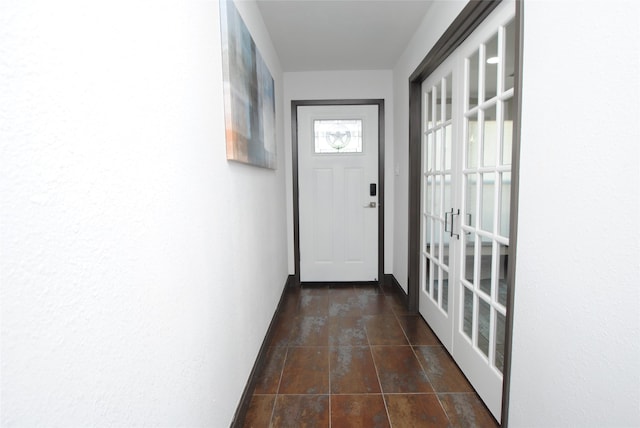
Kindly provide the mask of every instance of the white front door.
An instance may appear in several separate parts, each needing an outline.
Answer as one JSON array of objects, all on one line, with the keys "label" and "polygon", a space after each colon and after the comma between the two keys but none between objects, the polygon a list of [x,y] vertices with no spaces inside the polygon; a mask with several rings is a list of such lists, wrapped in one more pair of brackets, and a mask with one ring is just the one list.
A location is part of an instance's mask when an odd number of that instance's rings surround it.
[{"label": "white front door", "polygon": [[513,20],[515,9],[513,1],[503,1],[467,39],[423,84],[422,192],[420,310],[497,420],[501,419],[507,284],[506,280],[509,240],[512,126],[514,106],[515,24]]},{"label": "white front door", "polygon": [[300,255],[300,281],[305,282],[331,282],[378,281],[378,105],[322,105],[322,106],[297,106]]}]

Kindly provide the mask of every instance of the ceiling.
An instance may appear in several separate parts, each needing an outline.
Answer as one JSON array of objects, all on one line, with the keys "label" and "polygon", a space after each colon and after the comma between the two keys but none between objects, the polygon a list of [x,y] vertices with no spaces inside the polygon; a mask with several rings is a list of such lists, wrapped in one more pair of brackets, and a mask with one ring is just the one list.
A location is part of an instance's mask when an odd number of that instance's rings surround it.
[{"label": "ceiling", "polygon": [[257,3],[282,65],[284,71],[369,70],[393,68],[433,2],[432,0],[260,0]]}]

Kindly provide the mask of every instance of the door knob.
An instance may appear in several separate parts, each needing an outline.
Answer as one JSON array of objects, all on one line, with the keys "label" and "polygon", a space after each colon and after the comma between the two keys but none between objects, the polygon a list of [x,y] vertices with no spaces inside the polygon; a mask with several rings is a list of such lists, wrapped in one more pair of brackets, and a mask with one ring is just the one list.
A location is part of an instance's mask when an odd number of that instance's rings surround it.
[{"label": "door knob", "polygon": [[369,204],[362,206],[365,208],[376,208],[377,205],[376,202],[370,202]]}]

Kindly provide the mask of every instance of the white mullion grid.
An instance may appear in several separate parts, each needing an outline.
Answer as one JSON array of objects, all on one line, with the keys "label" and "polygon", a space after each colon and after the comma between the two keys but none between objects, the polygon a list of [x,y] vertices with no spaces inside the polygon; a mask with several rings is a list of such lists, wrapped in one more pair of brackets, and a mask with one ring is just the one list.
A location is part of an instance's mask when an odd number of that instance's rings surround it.
[{"label": "white mullion grid", "polygon": [[440,268],[443,273],[443,277],[440,278],[439,285],[440,286],[439,301],[438,307],[443,314],[447,317],[448,317],[448,312],[444,310],[442,303],[443,303],[444,299],[444,293],[443,282],[444,272],[446,272],[447,276],[447,280],[449,284],[449,271],[450,273],[448,266],[447,266],[443,264],[439,266],[441,267]]},{"label": "white mullion grid", "polygon": [[[497,325],[497,313],[499,313],[506,318],[506,308],[497,302],[497,299],[492,299],[490,303],[490,326],[489,333],[490,337],[489,346],[489,366],[495,371],[498,376],[503,377],[503,373],[496,367],[496,347],[497,339],[496,335]],[[495,242],[494,245],[498,245]],[[497,295],[497,290],[495,292]]]},{"label": "white mullion grid", "polygon": [[453,119],[446,120],[448,121],[443,121],[442,132],[442,141],[443,147],[442,151],[443,157],[443,171],[446,175],[447,172],[451,174],[453,172],[454,164],[454,160],[451,156],[451,164],[449,169],[446,168],[446,158],[448,154],[445,150],[446,146],[445,145],[446,138],[447,136],[447,132],[446,127],[451,126],[450,132],[451,136],[451,145],[449,149],[453,153],[453,146],[454,142],[453,135]]},{"label": "white mullion grid", "polygon": [[[475,257],[478,252],[477,245],[479,240],[476,234],[478,230],[475,226],[478,220],[478,214],[480,207],[478,202],[479,198],[480,184],[478,169],[463,169],[462,180],[463,178],[462,206],[461,215],[464,217],[461,222],[461,234],[468,233],[474,235],[474,248],[473,252],[474,262],[474,269],[473,276],[474,284],[469,283],[462,274],[460,279],[473,290],[479,276],[477,273],[479,267]],[[471,221],[472,225],[465,224],[468,207],[467,208],[468,177],[472,175],[475,176],[475,193],[474,197],[475,201],[474,212],[470,213],[472,217]],[[467,241],[464,237],[464,245],[461,245],[461,254],[465,256],[460,258],[466,272],[467,265],[466,261],[467,257]],[[467,154],[466,145],[462,152]]]},{"label": "white mullion grid", "polygon": [[500,25],[498,28],[498,47],[497,52],[499,60],[498,67],[497,72],[498,70],[497,76],[498,80],[497,85],[497,89],[496,93],[498,97],[503,93],[504,89],[504,84],[505,62],[506,58],[505,51],[506,47],[505,44],[505,25]]},{"label": "white mullion grid", "polygon": [[466,232],[474,233],[480,237],[484,237],[490,239],[499,243],[503,245],[509,245],[509,239],[501,236],[499,234],[485,231],[474,227],[473,226],[463,225],[462,230]]},{"label": "white mullion grid", "polygon": [[438,107],[439,113],[439,117],[440,121],[438,125],[442,125],[442,124],[445,120],[445,108],[444,110],[445,101],[443,98],[443,93],[444,95],[443,88],[443,84],[444,78],[440,78],[438,82],[436,87],[438,94],[438,98],[440,101],[440,106]]},{"label": "white mullion grid", "polygon": [[[497,242],[495,238],[499,234],[501,215],[500,211],[501,199],[502,176],[497,167],[500,163],[502,146],[503,122],[503,103],[496,101],[496,110],[497,146],[494,155],[495,157],[491,171],[494,175],[493,202],[492,234],[491,239],[492,244],[491,265],[491,286],[490,307],[493,308],[493,303],[496,299],[498,282],[496,276],[498,264],[496,260],[497,250]],[[492,349],[493,343],[493,333],[494,329],[490,328],[490,350]],[[490,327],[495,325],[494,314],[491,309],[491,322]],[[499,87],[497,92],[499,95]]]},{"label": "white mullion grid", "polygon": [[[453,90],[450,102],[447,97],[448,87],[452,87],[453,71],[449,71],[442,79],[442,121],[442,143],[443,197],[443,212],[447,211],[449,207],[444,207],[444,195],[447,188],[446,183],[447,173],[452,174],[453,166],[453,159],[452,154],[454,141],[452,136],[448,136],[447,126],[451,126],[448,133],[452,133],[453,125]],[[450,181],[449,190],[449,202],[452,208],[454,207],[453,192],[453,183]],[[447,107],[451,101],[451,111],[447,117]],[[448,148],[446,143],[447,139],[451,142]],[[451,159],[447,169],[447,158]],[[453,217],[451,227],[453,231]],[[442,278],[439,285],[442,287]],[[451,253],[449,250],[449,258],[451,258]],[[443,250],[444,248],[444,236],[443,238]],[[450,259],[448,263],[450,264]],[[450,242],[449,249],[451,244]]]},{"label": "white mullion grid", "polygon": [[[421,205],[421,214],[424,216],[429,213],[429,207],[426,205],[430,204],[429,197],[430,188],[429,187],[429,174],[423,174],[422,179]],[[426,234],[421,244],[426,244]]]},{"label": "white mullion grid", "polygon": [[[426,247],[427,233],[426,228],[428,224],[425,217],[426,213],[426,207],[428,199],[427,195],[429,191],[428,180],[428,174],[426,173],[427,167],[425,160],[427,159],[428,144],[427,143],[428,133],[423,132],[422,139],[422,150],[421,169],[422,175],[421,184],[422,190],[420,194],[421,201],[420,202],[421,211],[420,232],[420,244],[422,257],[420,262],[421,266],[420,281],[420,287],[422,287],[424,282],[425,269],[424,266],[424,256],[426,253]],[[426,122],[423,122],[423,129],[426,128]]]},{"label": "white mullion grid", "polygon": [[477,131],[476,155],[475,171],[481,169],[484,144],[484,110],[480,108],[477,112]]},{"label": "white mullion grid", "polygon": [[480,173],[503,172],[511,172],[511,166],[509,165],[505,165],[501,166],[482,167],[474,168],[467,168],[463,169],[463,173],[465,174],[476,173],[476,172]]},{"label": "white mullion grid", "polygon": [[[470,234],[474,234],[474,270],[473,274],[474,282],[470,283],[462,274],[460,278],[462,282],[476,294],[480,293],[490,301],[492,300],[492,297],[481,290],[479,281],[480,279],[480,273],[482,250],[482,237],[487,237],[494,236],[493,234],[489,234],[474,228],[465,226],[463,228],[463,232],[470,232]],[[496,240],[492,242],[491,255],[493,260],[494,243],[503,243]],[[500,237],[502,241],[505,239]],[[479,258],[476,260],[476,255]],[[493,271],[493,264],[492,266],[492,273]]]},{"label": "white mullion grid", "polygon": [[461,330],[461,337],[472,345],[475,341],[475,333],[474,329],[475,321],[474,322],[475,314],[475,307],[472,311],[471,322],[471,337],[467,336],[464,330],[465,316],[465,307],[466,291],[468,288],[472,295],[473,305],[476,305],[474,294],[472,288],[463,285],[467,282],[460,282],[461,295],[459,299],[458,306],[458,313],[459,323]]},{"label": "white mullion grid", "polygon": [[[479,123],[478,106],[470,108],[471,84],[470,80],[471,72],[470,68],[471,62],[468,56],[463,59],[463,69],[462,134],[462,167],[463,171],[462,214],[466,217],[467,206],[468,176],[474,173],[476,180],[475,211],[472,215],[472,223],[477,222],[478,177],[474,169],[465,168],[469,163],[469,127],[470,119],[473,114]],[[459,285],[460,295],[457,303],[459,323],[461,330],[461,337],[470,342],[472,348],[476,342],[477,303],[473,285],[466,280],[467,260],[467,238],[463,237],[463,243],[460,247],[462,269],[459,278]],[[465,318],[465,307],[467,288],[471,293],[473,307],[471,313],[471,328],[470,337],[464,332]],[[473,270],[472,277],[475,285],[478,267],[475,259],[477,252],[477,236],[473,235]],[[478,89],[476,105],[480,103],[480,74],[479,70],[477,80]],[[462,227],[461,233],[468,230],[473,234],[476,228],[465,228],[465,218],[461,223]],[[476,166],[479,159],[479,150],[476,150]],[[480,68],[480,56],[478,52],[478,68]]]},{"label": "white mullion grid", "polygon": [[485,110],[496,104],[499,101],[504,101],[509,99],[514,96],[514,89],[510,88],[502,93],[500,93],[496,96],[473,107],[466,110],[464,114],[465,118],[469,118],[474,116],[481,110]]},{"label": "white mullion grid", "polygon": [[[429,295],[432,301],[436,299],[433,298],[434,294],[434,271],[437,270],[437,260],[430,256],[429,261],[429,268],[430,272],[429,279]],[[435,227],[434,225],[434,229],[435,231]]]},{"label": "white mullion grid", "polygon": [[[469,282],[464,276],[465,275],[461,275],[460,278],[461,283],[462,283],[468,288],[473,291],[475,289],[475,285]],[[476,269],[475,262],[474,263],[474,276],[475,274],[475,267]],[[475,256],[475,248],[474,250],[474,258]],[[475,247],[475,240],[474,242],[474,249]]]},{"label": "white mullion grid", "polygon": [[[492,239],[492,294],[490,304],[489,355],[489,366],[502,378],[502,373],[496,368],[497,318],[497,312],[506,317],[506,308],[498,302],[499,284],[500,245],[508,245],[508,239],[500,237],[500,225],[503,220],[501,209],[503,186],[503,174],[511,171],[511,166],[495,168],[496,178],[494,208],[495,212],[493,228],[494,232]],[[501,165],[503,159],[504,139],[504,123],[505,113],[504,109],[505,101],[512,96],[513,88],[509,90],[509,95],[504,91],[505,53],[505,28],[502,24],[498,29],[498,55],[500,59],[498,66],[497,107],[496,115],[498,139],[497,156],[495,165]]]},{"label": "white mullion grid", "polygon": [[428,182],[430,175],[429,173],[422,173],[422,179],[423,183],[422,184],[421,201],[421,205],[420,203],[422,213],[430,213],[430,207],[427,206],[430,202],[427,196],[429,193],[429,187]]},{"label": "white mullion grid", "polygon": [[[501,206],[503,190],[503,173],[511,173],[511,165],[501,166],[503,157],[504,139],[505,102],[513,97],[514,89],[504,90],[504,79],[506,55],[506,41],[505,39],[507,23],[498,27],[498,55],[500,59],[498,66],[498,78],[497,97],[498,99],[496,116],[498,137],[497,158],[495,165],[496,179],[494,208],[496,213],[494,220],[494,232],[495,236],[492,238],[496,243],[508,246],[508,238],[503,238],[500,234],[500,225],[503,220],[502,217]],[[495,283],[493,291],[494,295],[492,301],[497,303],[498,281],[497,261],[493,260],[496,266],[492,268]],[[495,250],[496,258],[500,257],[497,246]]]},{"label": "white mullion grid", "polygon": [[423,255],[421,263],[421,280],[420,287],[425,293],[430,294],[429,283],[427,275],[427,269],[428,265],[430,262],[429,256],[428,254],[423,252]]},{"label": "white mullion grid", "polygon": [[423,146],[422,165],[422,169],[423,173],[428,173],[429,171],[431,155],[432,144],[429,144],[429,137],[432,135],[430,130],[423,133]]},{"label": "white mullion grid", "polygon": [[[497,368],[496,363],[496,356],[495,343],[494,346],[489,349],[494,351],[493,352],[491,360],[489,362],[489,366],[496,374],[498,376],[502,379],[504,374]],[[496,312],[499,312],[497,308],[492,309],[492,316],[494,316],[496,321],[491,330],[491,335],[494,336],[496,335],[497,325],[497,316]],[[502,370],[504,370],[504,360],[503,365]],[[503,316],[507,317],[506,316],[500,312]],[[504,348],[503,350],[503,357],[504,355]]]},{"label": "white mullion grid", "polygon": [[434,176],[434,184],[437,183],[441,184],[437,186],[437,194],[434,198],[434,202],[437,198],[439,211],[435,211],[436,206],[435,202],[433,214],[438,218],[440,218],[440,213],[442,209],[443,197],[442,175],[443,171],[442,153],[443,149],[442,144],[442,129],[439,125],[434,131],[433,146],[433,154],[434,164],[433,168]]},{"label": "white mullion grid", "polygon": [[[495,312],[499,310],[496,304],[498,292],[498,286],[499,244],[503,243],[504,239],[499,239],[499,227],[501,219],[501,214],[500,210],[502,185],[502,172],[507,172],[511,168],[498,167],[501,158],[503,131],[503,113],[502,102],[497,102],[496,111],[497,133],[497,142],[498,146],[495,154],[497,157],[494,163],[497,167],[481,168],[488,173],[493,173],[494,177],[494,196],[493,205],[492,232],[488,233],[486,231],[478,230],[479,241],[482,241],[482,237],[488,238],[491,243],[491,295],[487,295],[480,289],[479,284],[474,290],[477,292],[479,300],[481,298],[489,305],[488,350],[487,361],[492,369],[495,369],[495,353],[497,316]],[[483,146],[484,144],[484,133],[483,135]]]},{"label": "white mullion grid", "polygon": [[427,267],[427,265],[430,261],[430,254],[423,249],[421,251],[421,273],[420,277],[421,279],[420,286],[422,290],[426,289],[427,294],[429,294],[429,285],[428,282],[425,288],[425,282]]},{"label": "white mullion grid", "polygon": [[[438,119],[437,123],[434,119],[434,127],[441,128],[446,120],[446,94],[444,91],[445,87],[444,80],[444,76],[435,84],[438,86],[434,86],[434,93],[437,93],[437,97],[438,98],[434,97],[434,110],[437,110],[438,114]],[[437,105],[436,100],[440,102],[439,106]]]},{"label": "white mullion grid", "polygon": [[463,91],[462,110],[466,112],[469,108],[469,95],[470,91],[469,78],[470,73],[469,70],[469,64],[470,62],[468,57],[466,57],[462,60],[463,64],[462,69],[463,83]]},{"label": "white mullion grid", "polygon": [[502,150],[503,135],[504,131],[503,127],[504,115],[504,103],[500,101],[496,101],[496,117],[497,139],[496,143],[497,145],[495,152],[495,160],[493,169],[497,172],[497,166],[500,165]]},{"label": "white mullion grid", "polygon": [[440,98],[441,102],[440,104],[441,112],[441,116],[440,116],[442,125],[446,120],[446,101],[447,103],[446,96],[446,77],[448,76],[443,76],[440,80]]},{"label": "white mullion grid", "polygon": [[[474,269],[473,276],[474,280],[471,289],[473,302],[472,321],[472,346],[478,349],[477,345],[479,310],[479,300],[478,293],[480,277],[482,240],[476,233],[474,236]],[[479,210],[478,195],[481,187],[477,184],[476,193],[476,212],[480,211]]]},{"label": "white mullion grid", "polygon": [[422,114],[421,121],[422,135],[421,144],[422,148],[421,153],[421,169],[422,175],[421,184],[422,190],[420,194],[421,219],[420,224],[420,252],[421,256],[420,265],[420,289],[423,290],[426,272],[426,266],[428,254],[426,251],[427,245],[427,233],[426,228],[429,224],[426,220],[426,214],[427,194],[429,190],[427,183],[428,177],[426,159],[428,159],[428,116],[430,112],[428,104],[428,97],[429,91],[422,88]]},{"label": "white mullion grid", "polygon": [[478,48],[478,59],[479,63],[478,78],[479,81],[478,86],[478,105],[485,102],[485,80],[486,58],[486,48],[485,43],[481,43]]},{"label": "white mullion grid", "polygon": [[[509,246],[509,239],[500,235],[500,225],[502,221],[500,209],[502,202],[504,174],[513,172],[510,165],[502,165],[504,150],[504,122],[506,110],[504,103],[514,96],[514,88],[505,89],[505,47],[506,29],[504,24],[497,27],[498,48],[497,53],[500,60],[498,65],[496,95],[490,99],[486,99],[486,60],[487,54],[486,43],[480,43],[476,50],[468,57],[464,57],[462,66],[464,95],[462,101],[463,109],[458,111],[462,120],[461,128],[462,134],[462,167],[459,176],[464,180],[459,198],[463,217],[469,210],[468,204],[469,177],[475,178],[475,209],[472,214],[474,218],[470,225],[466,225],[466,218],[462,218],[460,230],[461,237],[465,236],[459,249],[460,273],[456,286],[462,293],[456,304],[460,314],[461,337],[465,338],[482,356],[489,365],[498,375],[502,376],[499,370],[495,367],[498,315],[506,316],[506,308],[498,302],[500,256],[499,249],[503,246]],[[496,149],[493,153],[495,157],[494,167],[483,167],[485,147],[486,111],[494,106],[496,110]],[[484,189],[483,174],[490,174],[494,175],[493,201],[492,208],[494,212],[490,231],[481,231],[482,194]],[[482,263],[482,242],[483,238],[490,243],[491,271],[491,290],[490,295],[481,291],[479,282]],[[469,108],[470,103],[469,60],[477,53],[478,62],[478,98],[476,106]],[[480,301],[488,307],[487,356],[478,346],[480,310]],[[465,279],[467,233],[473,234],[474,251],[473,272],[473,285]],[[464,334],[464,296],[466,288],[472,293],[473,307],[471,314],[471,338]],[[477,121],[477,132],[475,168],[467,168],[474,162],[469,162],[470,150],[469,151],[470,121]]]},{"label": "white mullion grid", "polygon": [[[422,121],[422,150],[421,169],[423,177],[422,184],[423,190],[421,193],[421,202],[420,204],[423,216],[421,222],[421,251],[425,251],[426,247],[426,239],[427,235],[426,228],[428,224],[424,215],[431,211],[431,207],[427,207],[428,198],[426,196],[430,190],[428,185],[429,171],[429,161],[431,157],[430,149],[432,150],[433,143],[430,147],[428,143],[430,134],[429,123],[429,117],[432,113],[432,106],[429,105],[429,95],[431,92],[431,88],[422,89],[422,110],[423,114]],[[433,200],[429,202],[433,205]]]},{"label": "white mullion grid", "polygon": [[[502,206],[502,202],[504,191],[503,186],[505,182],[504,179],[504,175],[511,172],[510,166],[505,167],[496,168],[496,198],[496,217],[495,221],[494,232],[497,236],[501,236],[501,224],[506,220],[502,218],[503,213]],[[502,159],[502,149],[499,149],[499,155]],[[500,144],[502,147],[502,140],[500,140]],[[506,216],[510,216],[510,209],[508,215]],[[502,124],[499,128],[503,128]]]},{"label": "white mullion grid", "polygon": [[422,89],[422,94],[422,128],[423,132],[429,131],[428,130],[428,117],[430,113],[430,106],[428,106],[429,92],[430,91]]},{"label": "white mullion grid", "polygon": [[496,300],[494,303],[492,300],[491,304],[493,309],[498,312],[504,316],[506,316],[506,307],[502,305]]},{"label": "white mullion grid", "polygon": [[506,316],[506,307],[498,302],[496,298],[496,302],[492,302],[492,307],[498,312],[505,316]]},{"label": "white mullion grid", "polygon": [[420,233],[421,233],[420,238],[420,251],[426,253],[427,253],[426,246],[427,246],[428,236],[427,226],[428,224],[426,215],[423,211],[423,213],[421,213],[421,219],[420,224],[421,222]]},{"label": "white mullion grid", "polygon": [[[489,318],[488,339],[489,343],[488,356],[488,362],[491,367],[494,367],[495,355],[495,340],[496,342],[495,331],[497,317],[495,313],[495,307],[494,303],[497,295],[497,281],[496,276],[498,264],[497,260],[499,257],[497,241],[492,240],[491,269],[491,295],[488,300],[489,310]],[[494,215],[494,221],[498,216],[499,215]]]},{"label": "white mullion grid", "polygon": [[424,245],[426,231],[424,233],[425,227],[425,223],[429,224],[425,220],[424,215],[421,222],[421,228],[423,232],[421,235],[422,239],[421,240],[421,259],[420,263],[421,267],[420,278],[420,286],[422,290],[424,285],[425,280],[426,270],[426,263],[428,263],[429,254],[425,250],[425,243]]},{"label": "white mullion grid", "polygon": [[[422,236],[424,242],[425,241],[427,240],[427,234],[426,229],[429,225],[428,218],[429,220],[429,216],[425,214],[423,214],[422,222],[424,227],[422,228],[425,230]],[[427,251],[426,252],[426,247],[424,244],[421,249],[421,253],[422,253],[429,258],[431,258],[431,254]]]},{"label": "white mullion grid", "polygon": [[434,280],[433,291],[437,291],[431,294],[436,307],[439,307],[440,297],[441,299],[440,286],[440,262],[437,260],[433,260],[434,274],[434,279],[437,279],[437,281]]},{"label": "white mullion grid", "polygon": [[[473,290],[474,306],[473,316],[474,320],[473,325],[473,347],[477,349],[480,356],[486,360],[490,365],[492,353],[491,352],[491,340],[492,322],[493,311],[490,299],[486,299],[485,294],[476,292],[476,290]],[[480,300],[489,305],[489,337],[487,338],[489,342],[488,347],[488,355],[485,355],[478,345],[478,339],[480,326],[479,324]]]},{"label": "white mullion grid", "polygon": [[498,96],[501,101],[504,101],[514,97],[514,90],[515,89],[511,88],[506,90]]},{"label": "white mullion grid", "polygon": [[[422,269],[421,270],[421,281],[420,287],[423,287],[426,273],[426,268],[425,263],[428,263],[428,259],[424,259],[424,255],[428,257],[428,253],[426,252],[427,238],[427,228],[429,225],[428,220],[428,213],[426,209],[427,199],[426,194],[429,192],[428,179],[429,174],[423,172],[422,184],[423,190],[421,193],[421,202],[420,204],[422,212],[421,219],[421,253],[423,256],[421,260]],[[423,156],[422,168],[425,169],[424,160]]]},{"label": "white mullion grid", "polygon": [[[427,232],[427,228],[430,228],[431,226],[428,220],[432,216],[428,213],[423,212],[422,219],[422,245],[421,252],[422,256],[421,263],[421,280],[420,287],[424,288],[427,294],[431,295],[431,287],[432,277],[431,275],[427,278],[426,277],[428,266],[431,260],[431,254],[426,251]],[[433,231],[431,230],[429,235],[433,235]],[[424,280],[428,279],[428,283]],[[427,286],[425,287],[425,281]]]},{"label": "white mullion grid", "polygon": [[433,85],[432,85],[430,89],[430,93],[432,94],[430,101],[431,101],[430,112],[432,129],[435,129],[437,126],[436,102],[437,98],[437,93],[436,89],[437,87],[437,83]]},{"label": "white mullion grid", "polygon": [[[445,78],[443,77],[432,87],[433,95],[432,99],[433,105],[433,135],[434,169],[434,188],[437,189],[437,195],[434,195],[433,228],[433,238],[437,234],[437,240],[436,245],[438,246],[437,257],[431,259],[433,269],[430,276],[430,285],[431,291],[430,296],[438,308],[442,297],[440,272],[444,241],[444,235],[443,222],[441,214],[445,211],[444,202],[444,177],[445,165],[444,158],[445,152],[444,137],[446,122],[446,91]],[[435,198],[438,198],[438,212],[435,211]],[[436,105],[439,100],[440,106]],[[436,182],[440,183],[436,186]]]}]

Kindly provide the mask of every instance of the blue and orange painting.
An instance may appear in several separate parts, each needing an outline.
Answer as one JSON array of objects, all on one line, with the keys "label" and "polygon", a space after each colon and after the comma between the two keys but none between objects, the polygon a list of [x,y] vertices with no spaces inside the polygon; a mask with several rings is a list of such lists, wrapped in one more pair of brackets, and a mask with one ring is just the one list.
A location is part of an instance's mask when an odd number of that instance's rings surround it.
[{"label": "blue and orange painting", "polygon": [[225,112],[225,120],[227,159],[266,168],[276,169],[275,108],[274,81],[233,1],[229,0],[221,0],[220,4]]}]

